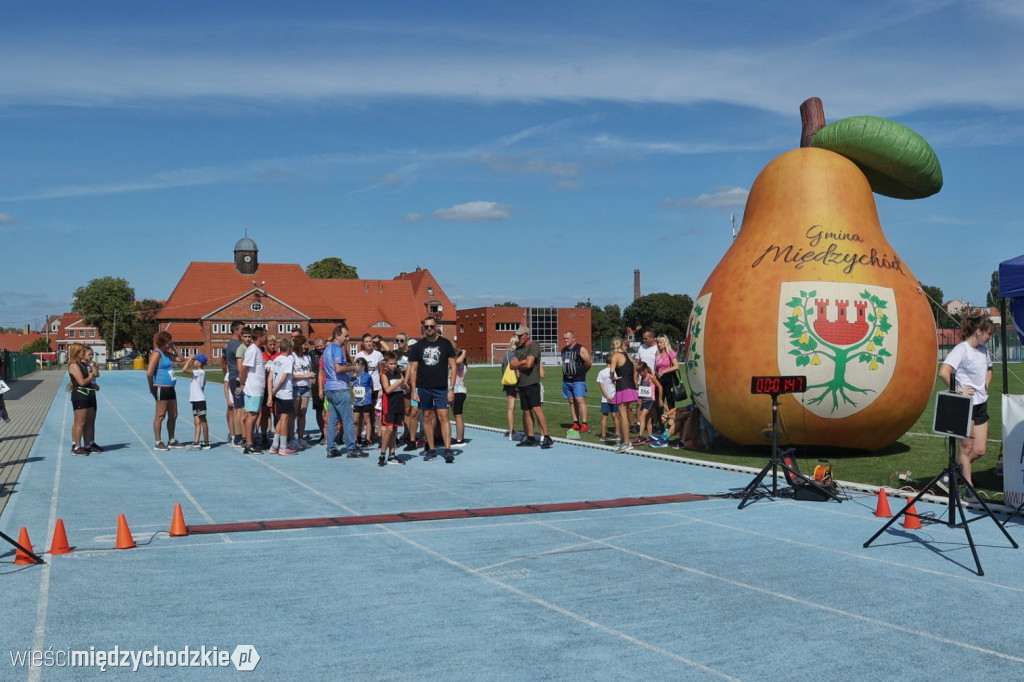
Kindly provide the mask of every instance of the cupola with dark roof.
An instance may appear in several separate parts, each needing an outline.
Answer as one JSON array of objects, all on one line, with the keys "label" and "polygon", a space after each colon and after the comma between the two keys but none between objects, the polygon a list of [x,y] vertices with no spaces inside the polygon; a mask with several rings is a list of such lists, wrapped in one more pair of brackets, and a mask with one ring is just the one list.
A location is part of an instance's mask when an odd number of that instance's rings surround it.
[{"label": "cupola with dark roof", "polygon": [[256,244],[247,234],[237,242],[234,248],[234,261],[236,269],[240,274],[247,275],[252,275],[256,273],[258,269],[258,248]]}]

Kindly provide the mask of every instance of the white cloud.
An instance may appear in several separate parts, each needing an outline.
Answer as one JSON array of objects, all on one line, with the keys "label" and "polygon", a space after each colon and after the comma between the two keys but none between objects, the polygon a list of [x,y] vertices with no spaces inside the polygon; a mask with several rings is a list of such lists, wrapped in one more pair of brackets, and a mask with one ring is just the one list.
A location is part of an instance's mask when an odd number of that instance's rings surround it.
[{"label": "white cloud", "polygon": [[410,213],[403,216],[403,221],[410,223],[419,222],[423,220],[423,216],[418,213]]},{"label": "white cloud", "polygon": [[12,224],[18,221],[10,215],[4,213],[0,213],[0,224]]},{"label": "white cloud", "polygon": [[512,210],[511,206],[489,201],[475,201],[454,205],[448,208],[436,210],[431,216],[435,219],[453,221],[500,221],[510,219]]},{"label": "white cloud", "polygon": [[677,200],[666,199],[663,203],[666,207],[673,208],[693,207],[704,209],[741,209],[745,206],[748,194],[748,190],[740,188],[727,188],[712,194],[702,194],[694,198],[685,198]]}]

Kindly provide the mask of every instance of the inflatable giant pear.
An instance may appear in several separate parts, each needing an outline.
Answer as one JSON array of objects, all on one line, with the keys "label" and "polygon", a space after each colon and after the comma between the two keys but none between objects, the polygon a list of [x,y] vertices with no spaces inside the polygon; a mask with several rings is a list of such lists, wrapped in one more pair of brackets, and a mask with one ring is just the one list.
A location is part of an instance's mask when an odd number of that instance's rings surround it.
[{"label": "inflatable giant pear", "polygon": [[801,106],[804,122],[803,146],[776,157],[760,173],[750,189],[740,233],[709,278],[695,302],[690,321],[685,366],[695,402],[719,432],[740,445],[765,444],[770,438],[771,398],[750,392],[753,376],[805,375],[806,392],[780,395],[779,442],[876,450],[894,442],[914,424],[930,400],[937,362],[936,333],[930,305],[917,280],[882,232],[872,192],[903,199],[928,197],[941,189],[942,177],[937,158],[925,139],[894,121],[864,115],[825,125],[820,101],[813,97]]}]

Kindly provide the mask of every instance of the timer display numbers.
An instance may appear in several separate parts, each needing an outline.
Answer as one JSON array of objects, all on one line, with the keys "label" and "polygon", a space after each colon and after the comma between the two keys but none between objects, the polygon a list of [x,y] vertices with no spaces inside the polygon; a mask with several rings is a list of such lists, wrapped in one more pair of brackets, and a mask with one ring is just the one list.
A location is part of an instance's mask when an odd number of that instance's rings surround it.
[{"label": "timer display numbers", "polygon": [[751,382],[751,393],[756,395],[759,394],[771,394],[775,395],[791,393],[801,393],[806,391],[807,381],[805,376],[753,376]]}]

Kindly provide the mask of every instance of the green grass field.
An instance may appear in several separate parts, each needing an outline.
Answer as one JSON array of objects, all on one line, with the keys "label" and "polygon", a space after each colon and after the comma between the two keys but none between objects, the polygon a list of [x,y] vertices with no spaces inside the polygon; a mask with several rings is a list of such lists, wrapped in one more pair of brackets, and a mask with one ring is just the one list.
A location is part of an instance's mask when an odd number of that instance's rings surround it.
[{"label": "green grass field", "polygon": [[[880,451],[871,453],[833,448],[798,448],[798,460],[802,471],[809,473],[820,458],[830,459],[836,479],[873,485],[886,485],[897,488],[907,485],[898,479],[898,473],[912,471],[911,487],[921,486],[945,468],[948,461],[947,440],[932,433],[934,393],[945,386],[937,378],[928,407],[910,430],[895,443]],[[465,406],[465,416],[468,423],[507,429],[506,402],[500,383],[500,370],[496,367],[472,366],[467,376],[468,397]],[[1000,447],[1001,421],[1002,369],[997,363],[988,402],[991,419],[988,454],[976,462],[973,469],[975,487],[989,499],[1002,500],[1002,479],[995,476],[994,469]],[[761,468],[767,461],[771,447],[739,447],[720,437],[710,451],[694,451],[663,448],[651,451],[662,454],[683,456],[688,458]],[[545,412],[552,435],[563,436],[571,423],[567,403],[561,396],[561,375],[559,367],[548,367],[545,381]],[[600,442],[600,413],[598,389],[592,378],[597,375],[593,369],[589,375],[588,392],[589,423],[593,433],[582,435],[583,441]],[[1009,393],[1016,394],[1024,393],[1024,372],[1012,364],[1009,369]],[[764,397],[766,422],[771,422],[770,398]],[[516,415],[517,428],[523,428],[517,404]]]},{"label": "green grass field", "polygon": [[[820,458],[830,459],[836,479],[878,486],[918,487],[928,482],[946,466],[948,460],[946,439],[932,433],[934,393],[944,387],[937,378],[927,408],[912,428],[896,442],[880,451],[871,453],[833,448],[797,448],[798,461],[803,472],[811,472]],[[468,396],[465,407],[466,422],[506,430],[506,400],[501,388],[499,367],[472,366],[467,377]],[[1000,450],[1001,420],[1002,367],[996,363],[989,398],[990,428],[988,454],[976,462],[973,469],[975,487],[988,499],[1002,501],[1002,479],[995,475],[995,463]],[[700,460],[761,468],[767,461],[770,447],[739,447],[720,437],[710,451],[695,451],[664,448],[651,451],[666,455],[674,455]],[[545,380],[545,410],[552,436],[564,436],[571,423],[567,403],[561,396],[561,375],[558,367],[548,367]],[[589,421],[593,433],[583,435],[581,441],[600,443],[600,410],[598,389],[592,378],[597,375],[592,369],[588,386]],[[1024,370],[1012,364],[1009,369],[1009,393],[1024,394]],[[223,379],[218,369],[210,369],[207,376],[210,382],[219,382]],[[909,483],[899,480],[898,474],[909,471],[913,475]],[[517,428],[523,428],[518,403],[515,411]],[[770,421],[770,400],[765,397],[765,418]]]}]

